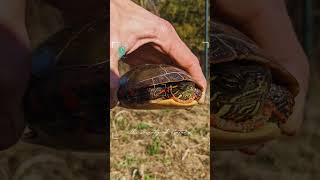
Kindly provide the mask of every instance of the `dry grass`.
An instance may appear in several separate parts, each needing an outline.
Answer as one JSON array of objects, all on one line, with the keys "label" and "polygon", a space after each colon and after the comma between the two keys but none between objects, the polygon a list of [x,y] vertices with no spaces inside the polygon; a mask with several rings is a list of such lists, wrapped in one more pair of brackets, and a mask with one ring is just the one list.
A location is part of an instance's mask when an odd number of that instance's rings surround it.
[{"label": "dry grass", "polygon": [[130,110],[117,107],[111,111],[111,151],[110,155],[111,159],[111,179],[142,179],[146,180],[159,179],[172,179],[176,180],[181,179],[209,179],[210,160],[209,139],[209,106],[208,102],[206,104],[194,107],[190,109],[170,110]]}]

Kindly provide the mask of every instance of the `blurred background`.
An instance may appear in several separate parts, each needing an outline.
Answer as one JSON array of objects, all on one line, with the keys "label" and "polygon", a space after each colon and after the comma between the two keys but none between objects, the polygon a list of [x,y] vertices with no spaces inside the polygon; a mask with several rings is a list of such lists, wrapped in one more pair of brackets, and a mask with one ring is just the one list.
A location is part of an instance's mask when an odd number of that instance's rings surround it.
[{"label": "blurred background", "polygon": [[[60,151],[35,145],[20,142],[13,147],[0,153],[0,180],[79,180],[106,179],[107,177],[106,153],[81,153],[66,151]],[[45,1],[39,0],[28,0],[27,9],[27,16],[26,20],[27,24],[27,28],[32,48],[35,48],[49,36],[54,33],[60,30],[64,27],[64,21],[60,12],[60,11],[47,4]]]},{"label": "blurred background", "polygon": [[311,69],[310,86],[308,96],[308,100],[306,106],[304,123],[300,132],[294,137],[284,137],[268,144],[255,156],[248,156],[236,151],[232,152],[218,152],[214,153],[214,159],[211,163],[215,170],[212,172],[214,179],[239,180],[313,180],[320,179],[320,146],[319,142],[320,136],[320,113],[319,109],[320,105],[320,78],[319,74],[320,66],[319,62],[320,44],[319,27],[320,29],[320,2],[315,0],[289,0],[288,3],[288,9],[301,44],[303,45],[308,56]]}]

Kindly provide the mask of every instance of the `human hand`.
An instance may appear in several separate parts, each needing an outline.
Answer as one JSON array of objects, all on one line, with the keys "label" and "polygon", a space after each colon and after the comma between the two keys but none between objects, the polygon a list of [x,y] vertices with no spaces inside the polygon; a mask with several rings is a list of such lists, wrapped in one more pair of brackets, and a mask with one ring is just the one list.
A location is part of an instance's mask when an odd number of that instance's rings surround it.
[{"label": "human hand", "polygon": [[[110,62],[110,105],[112,109],[117,104],[117,92],[119,85],[119,76],[118,63],[120,58],[119,51],[119,47],[125,48],[126,53],[129,57],[124,61],[130,65],[134,65],[150,63],[172,63],[188,72],[203,91],[205,94],[206,86],[206,81],[197,58],[179,37],[170,23],[156,16],[129,0],[110,0],[110,7]],[[200,103],[204,99],[204,95],[200,101]]]}]

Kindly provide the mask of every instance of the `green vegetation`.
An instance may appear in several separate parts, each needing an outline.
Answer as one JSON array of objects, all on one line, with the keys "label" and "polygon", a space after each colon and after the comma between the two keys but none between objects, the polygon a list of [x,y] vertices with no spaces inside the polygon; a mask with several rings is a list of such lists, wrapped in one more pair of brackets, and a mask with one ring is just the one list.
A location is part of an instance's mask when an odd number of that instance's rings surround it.
[{"label": "green vegetation", "polygon": [[164,163],[162,164],[166,166],[171,165],[172,161],[173,160],[169,157],[165,156],[162,160],[161,158],[161,162]]},{"label": "green vegetation", "polygon": [[123,157],[125,158],[117,164],[117,166],[119,169],[128,168],[132,166],[134,162],[135,163],[137,161],[136,157],[131,154],[127,154]]},{"label": "green vegetation", "polygon": [[155,176],[151,174],[145,174],[144,179],[145,180],[155,180]]},{"label": "green vegetation", "polygon": [[125,130],[128,124],[128,119],[124,116],[120,115],[115,118],[115,122],[117,126],[120,130]]},{"label": "green vegetation", "polygon": [[149,124],[142,122],[141,122],[135,127],[139,130],[142,130],[147,129],[151,127]]},{"label": "green vegetation", "polygon": [[147,150],[148,154],[152,156],[159,153],[161,147],[160,142],[160,141],[159,137],[154,137],[152,140],[152,142],[150,146],[148,146]]}]

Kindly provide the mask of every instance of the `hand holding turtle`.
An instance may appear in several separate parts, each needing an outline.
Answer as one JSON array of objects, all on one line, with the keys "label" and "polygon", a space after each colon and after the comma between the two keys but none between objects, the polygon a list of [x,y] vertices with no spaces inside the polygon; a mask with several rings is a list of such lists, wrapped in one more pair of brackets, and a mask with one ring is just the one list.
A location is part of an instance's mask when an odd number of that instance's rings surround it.
[{"label": "hand holding turtle", "polygon": [[[125,54],[129,55],[131,52],[130,60],[124,61],[129,64],[134,65],[152,63],[165,63],[174,64],[188,72],[199,86],[202,88],[203,92],[205,92],[206,86],[206,82],[197,58],[179,37],[170,23],[152,14],[129,0],[111,0],[110,2],[111,16],[110,21],[111,27],[110,32],[111,36],[110,43],[110,69],[111,67],[110,76],[110,101],[111,108],[115,106],[118,101],[116,97],[119,84],[119,77],[118,62],[122,55],[124,55],[123,50],[125,50]],[[146,51],[136,50],[141,47]]]}]

